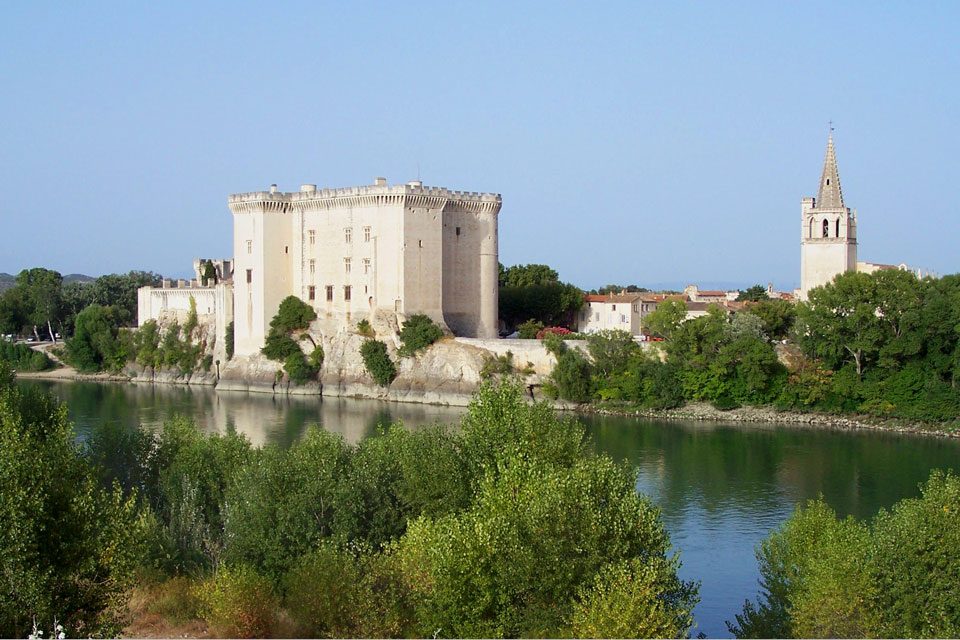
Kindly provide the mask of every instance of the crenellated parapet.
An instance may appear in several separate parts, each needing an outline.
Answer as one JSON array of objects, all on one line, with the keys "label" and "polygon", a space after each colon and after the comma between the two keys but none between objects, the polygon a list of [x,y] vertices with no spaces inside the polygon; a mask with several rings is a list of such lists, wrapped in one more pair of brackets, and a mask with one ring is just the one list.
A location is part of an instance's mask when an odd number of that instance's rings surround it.
[{"label": "crenellated parapet", "polygon": [[501,194],[451,190],[447,188],[424,186],[417,181],[396,185],[387,185],[379,179],[377,184],[342,188],[328,188],[318,189],[313,185],[303,185],[299,192],[260,191],[229,195],[228,202],[231,212],[238,213],[260,212],[286,213],[292,211],[320,211],[346,208],[399,205],[407,207],[441,209],[452,211],[480,214],[498,214],[502,204]]}]

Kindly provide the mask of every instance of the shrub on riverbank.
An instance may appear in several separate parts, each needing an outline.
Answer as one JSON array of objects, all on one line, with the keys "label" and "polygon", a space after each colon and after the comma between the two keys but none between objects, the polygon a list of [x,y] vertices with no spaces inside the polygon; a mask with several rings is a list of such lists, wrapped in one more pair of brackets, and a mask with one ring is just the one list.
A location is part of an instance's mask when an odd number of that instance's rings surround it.
[{"label": "shrub on riverbank", "polygon": [[423,314],[414,314],[403,325],[399,332],[399,338],[402,343],[397,355],[404,356],[410,356],[426,348],[443,337],[443,331],[427,316]]},{"label": "shrub on riverbank", "polygon": [[15,343],[0,339],[0,362],[4,362],[12,369],[26,372],[45,371],[54,367],[54,363],[45,353],[31,349],[27,344]]},{"label": "shrub on riverbank", "polygon": [[921,488],[921,497],[902,500],[889,511],[881,509],[870,523],[838,518],[832,509],[820,500],[807,502],[758,547],[762,591],[756,604],[748,601],[734,623],[728,623],[731,632],[741,637],[959,637],[960,623],[956,594],[960,578],[960,558],[955,554],[960,542],[960,477],[935,471]]},{"label": "shrub on riverbank", "polygon": [[144,528],[134,497],[125,498],[119,488],[103,489],[97,471],[84,457],[67,418],[66,409],[50,397],[36,392],[21,392],[14,387],[6,365],[0,362],[0,487],[0,521],[4,524],[0,539],[0,636],[25,637],[37,623],[42,628],[54,628],[56,619],[71,633],[82,635],[112,635],[118,632],[125,592],[134,579],[134,571],[142,559]]}]

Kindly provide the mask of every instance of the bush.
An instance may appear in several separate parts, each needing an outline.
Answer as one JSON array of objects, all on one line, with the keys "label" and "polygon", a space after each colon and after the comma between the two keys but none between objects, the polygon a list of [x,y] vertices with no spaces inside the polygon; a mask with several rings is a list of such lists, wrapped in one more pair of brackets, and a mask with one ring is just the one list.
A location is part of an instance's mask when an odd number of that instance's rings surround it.
[{"label": "bush", "polygon": [[387,352],[386,344],[380,341],[367,339],[362,345],[360,351],[366,370],[379,386],[388,386],[396,376],[396,368],[389,356]]},{"label": "bush", "polygon": [[547,327],[539,330],[536,334],[536,339],[541,340],[547,335],[566,336],[572,334],[572,331],[564,327]]},{"label": "bush", "polygon": [[214,630],[223,637],[248,638],[266,638],[271,636],[276,623],[278,604],[278,599],[274,593],[270,581],[248,566],[242,566],[221,568],[214,577],[203,584],[199,590],[199,596],[201,603],[201,615]]},{"label": "bush", "polygon": [[375,338],[375,333],[371,325],[368,320],[365,318],[359,321],[356,326],[358,333],[362,336],[369,338]]},{"label": "bush", "polygon": [[443,332],[429,317],[423,314],[415,314],[405,322],[399,333],[401,345],[397,355],[409,356],[429,346],[444,336]]},{"label": "bush", "polygon": [[54,362],[44,353],[39,351],[35,351],[25,344],[16,344],[0,339],[0,361],[4,361],[13,369],[20,371],[43,371],[54,367]]},{"label": "bush", "polygon": [[537,338],[539,332],[544,329],[544,325],[542,322],[532,319],[517,326],[518,338],[523,339],[532,339]]},{"label": "bush", "polygon": [[226,325],[225,342],[225,348],[227,360],[233,359],[234,351],[234,342],[235,338],[234,321],[232,321]]},{"label": "bush", "polygon": [[151,590],[148,610],[174,624],[183,624],[199,617],[202,604],[196,586],[190,579],[184,576],[176,576],[157,585]]},{"label": "bush", "polygon": [[121,488],[103,489],[97,469],[85,459],[67,418],[67,410],[50,397],[37,392],[21,392],[13,387],[9,368],[0,362],[0,488],[0,522],[4,522],[0,536],[0,637],[26,637],[34,623],[52,629],[56,617],[70,632],[82,636],[112,636],[120,630],[120,616],[136,569],[143,556],[144,526],[136,505],[136,497],[124,498]]},{"label": "bush", "polygon": [[291,296],[285,298],[280,304],[276,314],[270,323],[271,331],[283,334],[296,330],[307,329],[312,321],[316,318],[316,314],[310,306],[295,296]]},{"label": "bush", "polygon": [[284,604],[294,622],[297,636],[305,638],[341,638],[364,637],[360,632],[363,609],[372,594],[363,593],[361,586],[361,574],[353,558],[329,545],[325,545],[318,550],[305,555],[284,578],[285,592]]},{"label": "bush", "polygon": [[270,359],[275,361],[284,362],[290,355],[299,353],[303,355],[301,350],[299,344],[287,335],[271,332],[266,337],[265,342],[265,346],[261,349],[261,353]]}]

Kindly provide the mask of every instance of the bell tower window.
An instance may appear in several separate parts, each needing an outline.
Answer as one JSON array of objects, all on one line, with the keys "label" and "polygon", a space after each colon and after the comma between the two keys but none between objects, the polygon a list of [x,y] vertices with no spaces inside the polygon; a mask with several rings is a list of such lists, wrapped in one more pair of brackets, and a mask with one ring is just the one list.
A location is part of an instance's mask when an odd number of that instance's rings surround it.
[{"label": "bell tower window", "polygon": [[829,224],[828,220],[824,219],[822,225],[822,235],[824,238],[829,237]]},{"label": "bell tower window", "polygon": [[839,219],[838,219],[835,224],[835,237],[840,237],[840,223]]}]

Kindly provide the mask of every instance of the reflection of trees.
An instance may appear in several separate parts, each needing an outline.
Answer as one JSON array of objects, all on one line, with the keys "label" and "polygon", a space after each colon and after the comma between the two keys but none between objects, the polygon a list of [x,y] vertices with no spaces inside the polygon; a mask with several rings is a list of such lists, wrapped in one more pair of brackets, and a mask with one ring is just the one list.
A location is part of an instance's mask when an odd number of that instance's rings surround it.
[{"label": "reflection of trees", "polygon": [[916,495],[918,483],[927,479],[930,469],[955,467],[960,446],[954,441],[872,432],[852,432],[795,426],[715,425],[590,416],[582,418],[598,449],[641,467],[641,490],[650,491],[667,516],[696,506],[710,516],[721,516],[731,508],[758,515],[781,509],[783,504],[800,502],[821,494],[841,515],[852,514],[862,518],[874,514],[880,506],[888,507],[903,497]]}]

